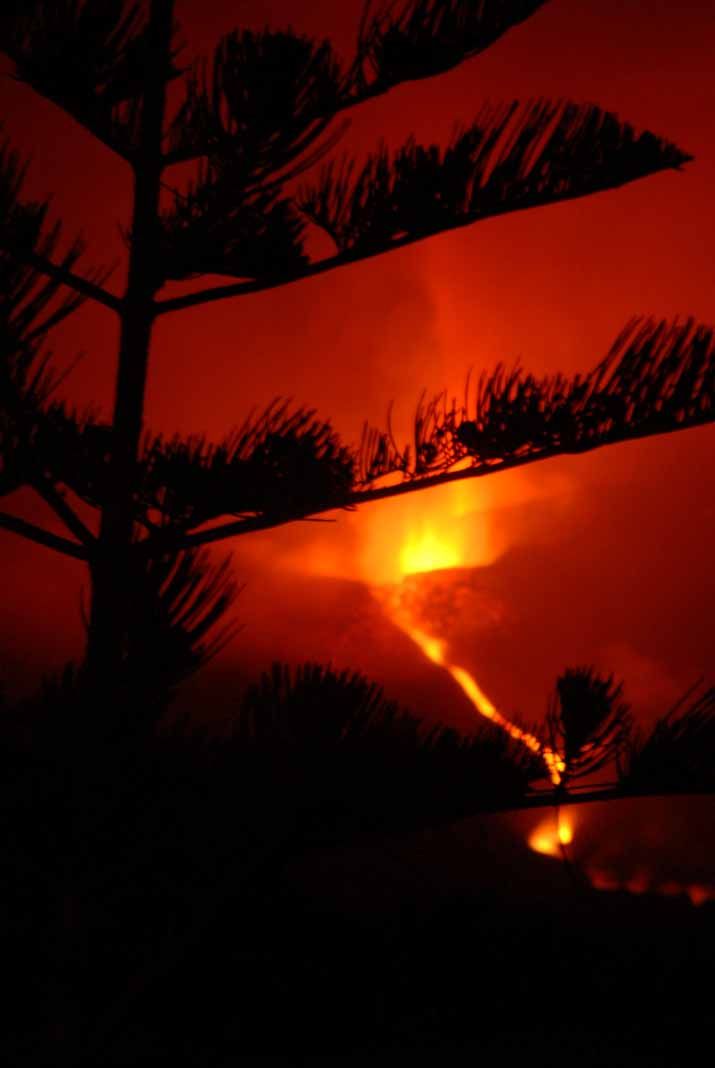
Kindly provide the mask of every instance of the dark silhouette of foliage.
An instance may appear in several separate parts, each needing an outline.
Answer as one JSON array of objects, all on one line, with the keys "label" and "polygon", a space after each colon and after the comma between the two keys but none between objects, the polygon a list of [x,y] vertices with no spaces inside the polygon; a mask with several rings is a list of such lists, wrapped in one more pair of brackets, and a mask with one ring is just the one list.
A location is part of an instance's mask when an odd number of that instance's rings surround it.
[{"label": "dark silhouette of foliage", "polygon": [[[17,76],[46,98],[65,110],[100,140],[127,159],[132,159],[139,148],[139,122],[146,67],[156,60],[151,53],[142,5],[121,0],[53,0],[52,4],[40,0],[11,0],[4,10],[0,30],[0,48],[15,64]],[[179,72],[173,69],[166,73],[170,77],[177,76]]]},{"label": "dark silhouette of foliage", "polygon": [[360,29],[358,55],[357,96],[361,97],[381,92],[404,81],[429,77],[449,70],[486,49],[509,29],[526,19],[543,6],[546,0],[524,0],[520,2],[502,2],[476,3],[472,0],[416,0],[416,2],[366,4]]},{"label": "dark silhouette of foliage", "polygon": [[613,676],[604,679],[591,668],[568,669],[557,681],[556,690],[548,712],[546,726],[552,750],[562,756],[565,766],[562,776],[562,791],[567,789],[569,784],[604,767],[607,763],[615,763],[628,741],[631,728],[631,720],[628,705],[621,700],[623,684],[614,684]]},{"label": "dark silhouette of foliage", "polygon": [[412,138],[393,155],[384,147],[355,173],[355,161],[328,164],[317,187],[304,189],[298,204],[308,217],[330,235],[340,256],[357,259],[396,244],[402,245],[422,237],[506,212],[596,192],[662,169],[678,168],[692,157],[649,133],[637,135],[632,127],[595,107],[537,101],[522,106],[517,102],[495,109],[486,109],[473,126],[459,133],[443,152],[438,146],[422,147]]},{"label": "dark silhouette of foliage", "polygon": [[[0,27],[0,47],[13,63],[15,75],[58,105],[131,164],[134,182],[127,291],[121,300],[106,288],[107,273],[78,274],[79,242],[57,258],[59,227],[47,225],[47,206],[22,200],[23,168],[7,144],[0,155],[0,246],[3,266],[39,295],[31,303],[7,276],[5,321],[21,332],[60,285],[72,295],[46,316],[20,357],[11,337],[3,343],[0,489],[32,486],[51,505],[73,538],[65,538],[2,512],[0,525],[88,563],[92,580],[87,656],[95,674],[120,673],[129,630],[134,576],[149,560],[238,534],[520,463],[712,420],[712,333],[697,324],[631,323],[590,376],[540,378],[500,368],[479,382],[474,409],[438,399],[419,405],[412,446],[395,444],[390,429],[366,428],[360,446],[349,447],[310,409],[289,410],[278,402],[219,441],[156,437],[143,428],[143,404],[153,324],[158,315],[282,284],[497,214],[605,190],[688,162],[687,152],[592,105],[541,100],[486,109],[444,149],[410,141],[393,155],[382,147],[364,163],[328,161],[316,183],[308,172],[333,149],[344,129],[331,123],[353,107],[407,80],[434,76],[474,56],[538,10],[541,2],[426,0],[364,5],[353,58],[344,65],[327,41],[317,42],[288,30],[232,30],[220,40],[211,59],[180,70],[172,0],[154,0],[145,6],[113,0],[35,0],[10,7]],[[118,384],[111,424],[52,397],[43,337],[83,299],[92,299],[120,317]],[[165,282],[219,273],[237,280],[181,296],[157,299]],[[315,261],[308,250],[311,227],[331,235],[335,252]],[[97,533],[82,522],[67,494],[73,494],[100,513]],[[190,169],[177,184],[164,176],[177,163]],[[226,516],[231,521],[196,529]],[[180,79],[170,100],[167,86]]]},{"label": "dark silhouette of foliage", "polygon": [[[147,449],[149,475],[165,483],[164,494],[177,514],[186,515],[185,536],[177,536],[175,526],[154,535],[156,545],[196,545],[341,507],[348,507],[447,481],[481,476],[561,454],[583,452],[609,444],[712,422],[715,409],[715,348],[712,329],[689,320],[682,322],[635,320],[624,329],[605,358],[588,375],[534,377],[517,367],[510,372],[501,366],[480,376],[472,395],[468,384],[463,405],[443,394],[418,405],[411,445],[399,445],[391,432],[365,426],[361,447],[352,450],[342,444],[330,425],[317,422],[313,411],[288,413],[285,405],[273,406],[252,424],[248,423],[217,447],[200,438],[188,443],[156,439]],[[294,426],[305,436],[292,461],[301,477],[291,478],[292,490],[284,484],[280,467],[262,464],[254,443],[260,440],[268,423],[280,428],[279,435],[286,439],[286,457]],[[234,521],[193,535],[188,532],[209,518],[217,518],[221,512],[239,514]],[[178,500],[212,502],[190,519]],[[402,481],[382,487],[379,480],[400,473]],[[156,489],[152,500],[161,511],[162,491]]]},{"label": "dark silhouette of foliage", "polygon": [[[49,357],[39,358],[41,345],[52,328],[73,313],[83,301],[79,294],[60,297],[61,283],[56,278],[43,279],[23,259],[36,256],[52,258],[57,249],[61,233],[59,223],[48,229],[46,223],[48,204],[41,202],[19,202],[26,170],[5,139],[0,145],[0,235],[23,253],[22,259],[6,253],[0,239],[0,395],[3,435],[8,432],[13,414],[18,416],[22,411],[33,412],[45,401],[57,384],[48,370]],[[77,240],[62,257],[61,268],[71,270],[83,252],[83,245]],[[11,467],[10,453],[16,462],[18,441],[13,448],[9,441],[0,451],[0,465]],[[10,491],[3,479],[3,494]],[[10,407],[12,414],[5,415]]]},{"label": "dark silhouette of foliage", "polygon": [[524,803],[532,782],[544,775],[541,760],[498,729],[487,725],[468,737],[441,726],[426,731],[415,718],[384,699],[381,689],[361,676],[308,664],[293,671],[278,663],[242,699],[233,735],[233,750],[247,768],[241,775],[252,774],[260,784],[320,813],[314,834],[343,838],[352,830],[391,831],[453,821],[468,813]]},{"label": "dark silhouette of foliage", "polygon": [[620,761],[619,788],[625,793],[651,793],[655,794],[711,792],[715,789],[715,689],[710,688],[693,697],[692,689],[662,717],[658,720],[649,735],[642,731],[631,740]]},{"label": "dark silhouette of foliage", "polygon": [[314,411],[299,410],[290,412],[286,403],[274,403],[260,416],[247,420],[217,445],[207,442],[204,437],[165,440],[161,437],[150,439],[145,444],[144,484],[142,493],[147,510],[156,510],[173,530],[178,526],[190,529],[226,513],[254,515],[264,513],[287,517],[319,507],[321,502],[346,500],[355,484],[355,458],[351,449],[342,444],[330,425],[317,419]]},{"label": "dark silhouette of foliage", "polygon": [[344,100],[344,77],[329,41],[318,43],[289,31],[265,31],[235,30],[224,36],[215,50],[210,67],[204,59],[193,68],[184,84],[185,96],[169,127],[166,157],[170,164],[207,157],[209,170],[204,179],[210,178],[210,167],[225,164],[236,185],[234,192],[247,193],[272,185],[278,174],[283,182],[287,174],[295,175],[295,163],[313,149]]},{"label": "dark silhouette of foliage", "polygon": [[231,558],[227,556],[219,566],[211,565],[207,554],[188,551],[137,562],[132,610],[132,625],[129,629],[124,672],[129,692],[137,693],[154,691],[168,703],[176,687],[209,661],[232,639],[238,628],[236,623],[225,625],[217,632],[217,626],[235,600],[238,588],[230,570]]},{"label": "dark silhouette of foliage", "polygon": [[[712,328],[692,322],[631,321],[593,372],[566,378],[495,368],[460,405],[443,395],[419,404],[410,445],[397,444],[390,428],[365,428],[360,445],[348,446],[314,411],[277,402],[218,441],[151,434],[142,421],[153,328],[159,316],[300,280],[492,216],[606,190],[689,162],[688,152],[593,105],[537,100],[485,109],[444,148],[409,141],[394,153],[381,146],[363,162],[331,159],[350,109],[403,83],[452,70],[538,11],[545,0],[388,0],[364,5],[352,58],[344,65],[329,43],[287,31],[237,29],[222,37],[210,59],[182,70],[173,0],[26,0],[6,6],[0,19],[0,46],[16,77],[61,108],[130,165],[133,181],[126,290],[120,297],[107,288],[108,272],[80,270],[83,243],[65,245],[46,205],[23,197],[24,166],[6,140],[0,147],[0,495],[33,488],[64,522],[67,538],[2,511],[0,526],[86,563],[91,581],[86,658],[18,707],[2,707],[3,858],[16,930],[8,933],[18,962],[32,960],[30,1004],[49,1004],[39,1059],[96,1060],[136,1002],[172,970],[215,917],[218,904],[234,899],[251,879],[275,879],[286,857],[311,845],[425,827],[479,812],[581,801],[571,786],[609,761],[618,762],[620,783],[599,798],[712,786],[712,696],[660,722],[646,742],[627,738],[628,714],[618,685],[583,668],[562,675],[547,726],[567,768],[560,788],[541,789],[543,760],[491,726],[467,738],[439,726],[427,731],[361,676],[310,665],[294,670],[279,666],[241,697],[229,734],[219,741],[166,722],[174,690],[227,642],[236,628],[217,629],[238,592],[226,562],[215,565],[196,546],[337,509],[555,456],[712,422],[715,368]],[[118,317],[118,384],[110,423],[61,399],[46,344],[50,331],[89,298]],[[175,296],[162,294],[165,282],[223,274],[229,281]],[[320,258],[314,256],[316,227],[335,247]],[[91,528],[79,517],[73,497],[97,513]]]},{"label": "dark silhouette of foliage", "polygon": [[329,41],[316,42],[291,30],[231,31],[220,40],[210,63],[198,60],[184,82],[185,95],[169,127],[166,160],[172,164],[204,157],[228,156],[243,165],[235,177],[243,179],[239,189],[298,174],[317,159],[312,151],[335,115],[406,81],[430,77],[448,70],[484,50],[506,32],[535,12],[546,0],[523,2],[492,0],[488,5],[461,0],[407,2],[399,13],[393,3],[373,4],[371,0],[364,5],[353,60],[344,70]]},{"label": "dark silhouette of foliage", "polygon": [[[483,374],[461,405],[443,395],[419,404],[412,445],[397,445],[391,432],[366,427],[359,449],[344,445],[329,423],[319,421],[314,410],[289,410],[287,403],[274,403],[260,416],[247,420],[217,445],[198,435],[187,439],[146,436],[137,470],[134,514],[149,536],[141,555],[155,544],[166,548],[192,545],[395,494],[399,490],[456,478],[479,476],[564,453],[577,453],[617,442],[712,422],[715,391],[715,348],[712,329],[689,321],[678,323],[633,320],[616,341],[605,359],[588,375],[536,377],[517,368],[509,372],[500,365],[491,375]],[[63,402],[52,401],[39,408],[31,406],[14,438],[31,446],[31,455],[45,458],[45,469],[52,482],[64,484],[90,505],[100,508],[110,490],[111,428],[90,411],[76,413]],[[233,514],[234,522],[191,537],[189,533],[207,521]],[[404,482],[382,489],[379,479],[400,473]],[[32,481],[18,476],[15,486]]]},{"label": "dark silhouette of foliage", "polygon": [[[132,723],[155,723],[151,687],[119,697],[112,689],[99,696],[71,666],[58,679],[48,680],[35,697],[3,711],[0,751],[3,775],[3,870],[6,905],[12,909],[18,961],[33,958],[33,999],[42,1003],[53,997],[54,983],[80,1001],[93,1025],[70,1035],[75,1055],[98,1053],[120,1023],[199,945],[224,902],[239,903],[246,878],[274,879],[284,860],[319,844],[343,844],[439,824],[482,809],[523,804],[531,780],[541,772],[535,761],[490,727],[468,739],[440,728],[427,731],[361,676],[308,664],[294,671],[278,665],[240,698],[232,728],[222,739],[180,721],[166,722],[159,730],[107,729],[107,712],[131,702]],[[75,956],[78,938],[87,940],[79,958]]]},{"label": "dark silhouette of foliage", "polygon": [[518,465],[551,455],[582,452],[608,444],[712,421],[715,401],[715,348],[712,329],[690,321],[676,323],[633,320],[617,338],[607,356],[592,372],[569,379],[560,374],[538,378],[515,367],[511,372],[500,366],[492,375],[481,374],[472,400],[468,393],[463,405],[448,402],[445,394],[421,405],[415,421],[414,444],[410,451],[393,448],[385,466],[404,471],[409,478],[420,479],[471,460],[470,471],[484,472]]},{"label": "dark silhouette of foliage", "polygon": [[[3,707],[0,753],[3,775],[3,881],[11,931],[3,921],[7,958],[15,972],[14,992],[36,1004],[52,1003],[56,986],[81,1002],[89,1024],[70,1036],[75,1057],[89,1061],[112,1049],[127,1026],[158,1000],[178,969],[192,961],[218,922],[226,938],[226,914],[247,916],[273,929],[278,917],[268,920],[283,864],[311,848],[379,841],[484,812],[584,800],[580,794],[536,788],[544,773],[541,759],[489,725],[468,737],[443,728],[426,729],[361,675],[308,664],[296,669],[278,665],[244,693],[223,737],[175,719],[138,738],[136,732],[87,729],[99,719],[95,694],[72,667],[19,707]],[[562,726],[574,779],[604,762],[597,758],[616,753],[610,724],[623,715],[619,687],[585,669],[567,672],[559,681]],[[688,790],[691,779],[657,776],[667,765],[671,734],[643,775],[640,754],[657,752],[652,742],[634,747],[632,761],[618,788],[591,795],[606,799],[663,789]],[[700,729],[712,715],[712,694],[704,705],[693,704],[689,729],[676,731],[676,739],[691,732],[680,766],[684,771],[712,730]],[[132,718],[152,724],[151,691],[132,695]],[[43,1029],[35,1018],[32,1056],[45,1060],[57,1037],[38,1044]],[[80,957],[67,956],[67,937],[87,939]],[[100,707],[103,714],[116,698],[108,691]],[[63,907],[72,906],[69,932]]]}]

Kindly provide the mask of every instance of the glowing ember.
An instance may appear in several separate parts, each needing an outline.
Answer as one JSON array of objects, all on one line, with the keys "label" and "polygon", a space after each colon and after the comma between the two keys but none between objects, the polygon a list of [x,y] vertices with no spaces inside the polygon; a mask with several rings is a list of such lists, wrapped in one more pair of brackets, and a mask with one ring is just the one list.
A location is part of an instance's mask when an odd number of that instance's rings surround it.
[{"label": "glowing ember", "polygon": [[[626,892],[632,895],[652,894],[664,897],[685,897],[692,905],[697,907],[715,899],[715,887],[697,883],[689,884],[670,880],[663,882],[656,879],[641,867],[625,875],[604,868],[588,867],[583,872],[593,889],[605,892]],[[538,853],[554,857],[563,857],[562,847],[573,842],[574,825],[571,818],[559,813],[558,830],[554,823],[543,822],[533,829],[528,838],[529,848]]]},{"label": "glowing ember", "polygon": [[[615,872],[590,867],[585,873],[594,890],[615,892],[619,891],[637,895],[649,893],[665,897],[686,897],[692,905],[697,907],[715,899],[715,887],[696,883],[692,884],[681,883],[674,880],[662,882],[653,881],[646,871],[640,869],[626,877],[621,877]],[[529,844],[535,848],[530,838]]]},{"label": "glowing ember", "polygon": [[568,845],[573,841],[574,825],[572,817],[560,814],[556,822],[552,819],[541,823],[530,833],[528,840],[529,847],[534,851],[541,854],[551,856],[562,856],[562,847]]},{"label": "glowing ember", "polygon": [[566,823],[561,819],[558,831],[558,838],[561,845],[569,845],[573,840],[573,831],[570,823]]}]

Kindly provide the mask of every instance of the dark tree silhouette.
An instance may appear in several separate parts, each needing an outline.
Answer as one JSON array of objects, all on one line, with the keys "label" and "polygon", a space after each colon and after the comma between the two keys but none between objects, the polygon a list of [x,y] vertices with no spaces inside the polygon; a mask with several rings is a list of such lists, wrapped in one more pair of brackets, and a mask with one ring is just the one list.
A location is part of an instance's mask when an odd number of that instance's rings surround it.
[{"label": "dark tree silhouette", "polygon": [[[171,0],[132,5],[115,0],[31,0],[11,7],[0,23],[0,47],[13,63],[16,76],[68,113],[131,167],[134,179],[127,280],[122,296],[107,288],[108,272],[77,270],[85,248],[77,241],[61,254],[59,224],[47,225],[47,205],[22,199],[24,168],[5,142],[0,160],[0,239],[3,278],[0,466],[3,492],[30,485],[55,509],[71,536],[63,539],[7,513],[0,516],[4,528],[87,562],[92,577],[86,670],[103,685],[120,678],[138,639],[130,637],[150,560],[248,531],[553,456],[711,421],[715,349],[711,329],[695,324],[633,321],[590,375],[542,378],[501,368],[481,378],[474,396],[459,406],[440,397],[419,407],[412,445],[398,445],[388,430],[366,429],[359,447],[346,446],[312,411],[290,412],[280,403],[215,444],[199,438],[165,440],[143,430],[144,395],[153,326],[163,315],[297,281],[495,215],[595,193],[686,163],[690,157],[678,147],[593,106],[540,100],[485,109],[444,148],[408,142],[394,153],[382,148],[362,162],[333,158],[313,173],[343,134],[333,123],[348,111],[406,81],[438,75],[475,56],[540,8],[544,0],[413,0],[365,5],[352,62],[341,64],[328,41],[317,42],[293,32],[235,30],[222,38],[210,60],[183,69]],[[120,319],[114,410],[109,424],[56,400],[44,346],[48,331],[86,299],[97,302]],[[166,283],[219,273],[235,280],[181,297],[159,296]],[[334,250],[316,261],[308,251],[312,231],[324,234]],[[97,529],[89,529],[71,503],[74,496],[98,513]],[[186,166],[194,172],[179,189],[166,173]]]},{"label": "dark tree silhouette", "polygon": [[[232,636],[231,627],[211,636],[237,592],[227,563],[213,568],[198,546],[331,511],[544,459],[711,422],[715,416],[715,345],[711,328],[692,322],[631,321],[590,374],[542,377],[501,367],[483,375],[462,405],[440,396],[420,403],[410,444],[396,443],[390,429],[366,427],[360,444],[348,445],[310,409],[292,411],[279,401],[218,441],[153,435],[143,426],[144,397],[154,324],[162,316],[300,281],[496,215],[605,191],[690,161],[687,152],[592,105],[538,100],[485,109],[445,147],[408,142],[394,153],[380,147],[363,162],[334,156],[344,113],[404,82],[438,75],[477,55],[542,7],[546,0],[412,0],[365,4],[352,61],[342,65],[330,45],[288,31],[232,31],[219,42],[212,57],[189,70],[182,67],[172,0],[25,0],[7,5],[0,17],[0,46],[20,79],[67,113],[132,168],[133,188],[126,285],[120,295],[109,287],[110,271],[83,268],[84,243],[65,240],[46,203],[23,198],[25,167],[6,139],[0,147],[0,494],[29,486],[52,507],[68,531],[63,537],[2,511],[0,527],[86,563],[92,581],[85,661],[17,709],[2,708],[3,824],[17,949],[31,938],[38,899],[58,911],[51,939],[31,941],[36,974],[54,976],[50,1031],[70,1062],[97,1057],[136,999],[177,962],[220,902],[286,852],[316,842],[450,821],[471,813],[587,799],[569,787],[607,762],[616,767],[618,783],[599,798],[713,788],[713,693],[667,715],[647,740],[633,736],[618,685],[583,668],[562,675],[547,723],[566,765],[560,790],[540,789],[542,760],[491,727],[467,739],[439,727],[427,733],[363,679],[309,665],[293,673],[279,666],[243,696],[231,733],[220,743],[159,725],[175,687]],[[51,331],[85,301],[95,301],[120,322],[116,385],[111,422],[56,398],[60,383],[46,348]],[[179,297],[165,294],[166,284],[219,274],[228,280]],[[141,953],[148,928],[167,921],[167,948]],[[93,966],[114,983],[97,987],[87,966],[87,942],[97,935]],[[330,250],[319,260],[311,255],[316,230]],[[126,917],[112,928],[97,901]],[[85,524],[76,502],[91,508],[97,522]],[[151,884],[156,903],[138,892]],[[32,997],[48,996],[41,979]]]}]

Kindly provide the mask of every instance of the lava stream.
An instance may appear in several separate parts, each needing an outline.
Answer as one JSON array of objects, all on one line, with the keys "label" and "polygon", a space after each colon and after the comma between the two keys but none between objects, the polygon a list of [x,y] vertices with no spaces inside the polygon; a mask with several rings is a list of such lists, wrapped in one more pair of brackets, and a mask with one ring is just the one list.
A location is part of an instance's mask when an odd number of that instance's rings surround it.
[{"label": "lava stream", "polygon": [[[510,736],[541,756],[553,785],[559,785],[565,766],[562,757],[532,734],[523,730],[500,713],[469,672],[464,668],[449,662],[446,641],[433,637],[414,625],[404,607],[396,608],[393,603],[390,614],[393,621],[420,649],[428,659],[446,670],[461,688],[479,714],[505,730]],[[694,907],[715,900],[715,887],[702,884],[661,883],[652,881],[641,871],[627,878],[620,877],[614,872],[600,868],[589,867],[583,872],[595,891],[619,890],[631,893],[651,893],[663,896],[678,895],[685,896]],[[572,813],[565,813],[556,808],[556,820],[550,818],[542,821],[528,835],[528,845],[535,852],[556,858],[563,857],[564,849],[574,841],[575,821]]]},{"label": "lava stream", "polygon": [[393,619],[415,643],[430,660],[447,670],[471,702],[479,714],[501,727],[514,739],[522,743],[533,752],[541,755],[552,783],[558,785],[565,767],[563,759],[549,747],[544,745],[536,736],[520,728],[500,713],[480,687],[472,675],[464,668],[450,663],[447,658],[445,642],[427,634],[396,614]]}]

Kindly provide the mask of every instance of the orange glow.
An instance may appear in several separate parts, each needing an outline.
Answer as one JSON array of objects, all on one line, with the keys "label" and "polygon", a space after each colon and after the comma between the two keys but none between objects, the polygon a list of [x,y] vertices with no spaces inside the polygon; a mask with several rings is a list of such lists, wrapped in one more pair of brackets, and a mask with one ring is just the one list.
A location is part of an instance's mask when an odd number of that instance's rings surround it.
[{"label": "orange glow", "polygon": [[454,482],[425,493],[381,502],[379,506],[364,513],[360,525],[358,564],[361,573],[373,584],[397,584],[407,576],[459,567],[479,567],[494,563],[505,547],[497,544],[491,526],[485,487],[475,482]]},{"label": "orange glow", "polygon": [[[479,714],[502,728],[511,737],[520,742],[533,752],[541,755],[552,783],[556,786],[560,783],[565,764],[561,756],[542,744],[536,736],[520,728],[501,713],[481,688],[471,673],[461,666],[451,663],[448,657],[446,641],[429,634],[415,624],[403,601],[399,598],[383,599],[391,618],[415,643],[429,660],[444,668],[461,688]],[[446,531],[440,532],[437,518],[428,520],[423,515],[417,533],[406,535],[399,553],[400,577],[464,565],[458,537],[449,537]],[[459,484],[452,488],[460,493],[452,497],[452,503],[465,507],[465,486]]]},{"label": "orange glow", "polygon": [[552,818],[539,824],[530,834],[528,838],[529,847],[534,851],[543,855],[558,857],[562,855],[562,847],[568,845],[573,841],[574,831],[574,824],[572,816],[559,813],[557,821]]},{"label": "orange glow", "polygon": [[543,747],[538,738],[518,727],[500,713],[492,702],[482,690],[472,675],[465,668],[449,663],[446,654],[446,642],[431,636],[411,624],[405,617],[404,612],[396,611],[391,617],[419,647],[428,659],[445,668],[461,688],[480,715],[501,727],[514,739],[522,743],[533,752],[541,754],[553,784],[559,785],[565,765],[563,760],[548,747]]},{"label": "orange glow", "polygon": [[424,528],[418,536],[409,536],[400,553],[400,569],[403,575],[454,567],[458,566],[460,562],[458,553],[455,547],[447,545],[444,541],[439,539],[430,528]]},{"label": "orange glow", "polygon": [[[597,891],[612,892],[618,891],[638,895],[647,893],[667,897],[686,897],[693,906],[698,907],[715,899],[715,887],[697,883],[688,884],[670,880],[656,884],[645,870],[639,869],[624,879],[614,871],[600,868],[590,867],[585,870],[585,874],[592,887]],[[529,837],[529,845],[534,851],[554,856],[559,855],[553,845],[554,837],[552,829],[550,840],[547,832],[540,825]]]},{"label": "orange glow", "polygon": [[569,845],[573,840],[573,832],[572,825],[561,820],[559,825],[558,836],[559,840],[562,845]]}]

